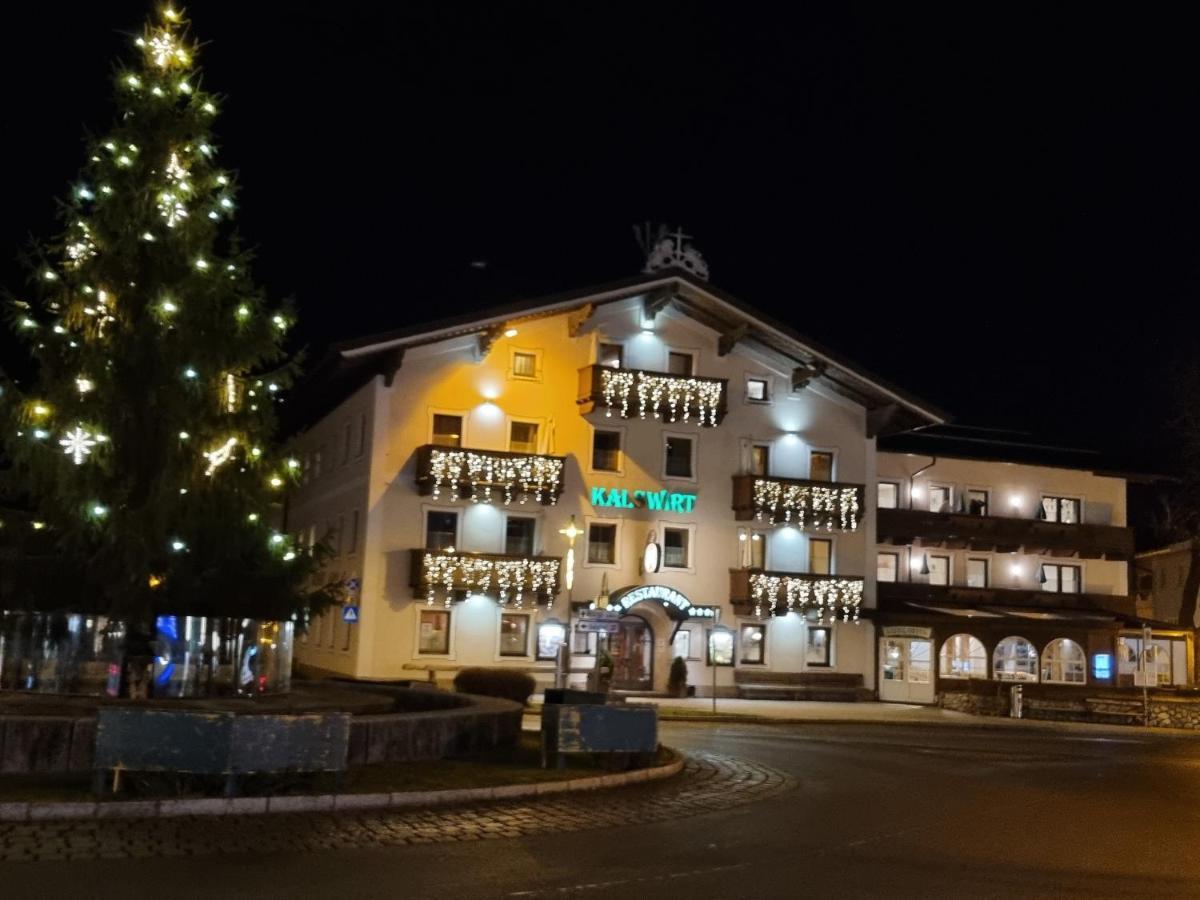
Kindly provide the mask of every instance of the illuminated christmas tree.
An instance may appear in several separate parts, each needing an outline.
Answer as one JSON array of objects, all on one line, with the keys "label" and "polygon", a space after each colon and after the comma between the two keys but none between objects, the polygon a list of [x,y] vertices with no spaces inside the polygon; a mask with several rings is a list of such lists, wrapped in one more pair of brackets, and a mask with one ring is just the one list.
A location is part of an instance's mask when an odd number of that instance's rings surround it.
[{"label": "illuminated christmas tree", "polygon": [[211,128],[218,113],[218,98],[201,89],[194,44],[181,13],[168,7],[135,39],[134,60],[116,71],[118,116],[113,127],[89,143],[88,159],[64,206],[63,232],[35,256],[29,293],[14,300],[12,325],[30,349],[37,371],[29,385],[4,382],[4,453],[11,462],[7,495],[21,497],[26,512],[4,522],[9,551],[0,585],[0,608],[83,609],[144,623],[159,614],[298,619],[336,599],[332,585],[312,585],[321,560],[320,548],[298,546],[278,530],[283,497],[299,466],[274,448],[275,406],[296,375],[283,344],[295,316],[286,306],[272,307],[251,281],[249,257],[230,230],[236,207],[235,178],[219,165]]}]

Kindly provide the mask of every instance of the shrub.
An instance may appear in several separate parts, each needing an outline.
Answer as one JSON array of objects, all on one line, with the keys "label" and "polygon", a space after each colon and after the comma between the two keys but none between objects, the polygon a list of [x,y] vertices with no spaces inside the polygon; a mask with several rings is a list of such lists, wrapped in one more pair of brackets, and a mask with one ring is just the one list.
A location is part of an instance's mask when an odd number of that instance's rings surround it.
[{"label": "shrub", "polygon": [[686,662],[682,656],[676,656],[673,660],[670,668],[667,688],[670,695],[676,697],[686,696],[687,682],[687,669]]},{"label": "shrub", "polygon": [[534,678],[525,672],[504,668],[469,667],[459,671],[453,680],[457,692],[508,699],[525,705],[536,686]]}]

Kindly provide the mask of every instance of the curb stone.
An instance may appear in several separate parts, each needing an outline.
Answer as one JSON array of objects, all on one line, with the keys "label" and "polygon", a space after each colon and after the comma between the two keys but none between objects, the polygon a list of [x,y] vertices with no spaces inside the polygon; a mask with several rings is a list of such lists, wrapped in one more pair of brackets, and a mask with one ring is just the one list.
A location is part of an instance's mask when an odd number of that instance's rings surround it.
[{"label": "curb stone", "polygon": [[454,804],[611,788],[665,779],[678,774],[684,768],[685,758],[676,751],[674,760],[660,766],[628,772],[535,783],[434,791],[234,798],[203,798],[116,802],[20,802],[0,803],[0,822],[76,819],[159,818],[241,815],[446,806]]}]

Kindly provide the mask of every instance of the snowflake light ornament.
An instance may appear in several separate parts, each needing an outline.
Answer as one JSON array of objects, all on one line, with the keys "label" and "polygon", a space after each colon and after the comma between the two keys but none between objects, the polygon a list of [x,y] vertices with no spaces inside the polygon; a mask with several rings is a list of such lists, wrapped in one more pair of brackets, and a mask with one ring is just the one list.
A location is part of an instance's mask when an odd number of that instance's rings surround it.
[{"label": "snowflake light ornament", "polygon": [[69,432],[58,442],[64,449],[64,453],[72,458],[76,465],[81,465],[86,457],[91,454],[92,449],[98,442],[95,437],[81,426],[77,426]]}]

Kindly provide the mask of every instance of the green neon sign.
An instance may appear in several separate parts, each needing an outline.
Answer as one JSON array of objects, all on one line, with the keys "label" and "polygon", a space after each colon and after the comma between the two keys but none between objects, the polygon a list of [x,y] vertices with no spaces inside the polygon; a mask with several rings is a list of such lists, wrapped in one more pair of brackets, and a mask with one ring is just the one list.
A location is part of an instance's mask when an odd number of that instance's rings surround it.
[{"label": "green neon sign", "polygon": [[597,487],[593,486],[591,490],[591,504],[597,508],[650,509],[648,510],[681,513],[690,513],[695,506],[697,498],[696,494],[671,492],[666,490],[654,491],[636,490],[631,492],[626,489]]}]

